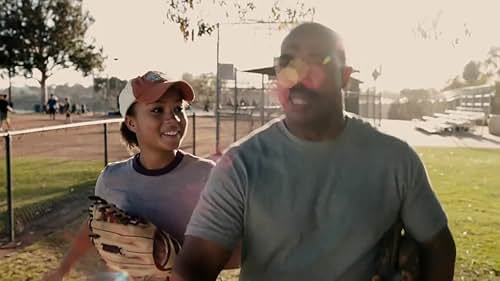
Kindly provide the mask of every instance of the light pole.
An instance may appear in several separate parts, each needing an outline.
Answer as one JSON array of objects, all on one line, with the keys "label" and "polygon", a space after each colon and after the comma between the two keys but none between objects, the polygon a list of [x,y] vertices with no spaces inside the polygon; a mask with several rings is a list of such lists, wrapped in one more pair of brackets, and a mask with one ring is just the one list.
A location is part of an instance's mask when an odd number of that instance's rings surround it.
[{"label": "light pole", "polygon": [[237,123],[238,105],[239,107],[238,100],[238,93],[237,74],[237,68],[234,68],[234,111],[233,130],[233,141],[236,142],[237,138]]},{"label": "light pole", "polygon": [[[106,98],[107,100],[110,96],[110,90],[109,75],[109,71],[107,71],[106,74]],[[113,60],[113,62],[115,62],[119,60],[117,57],[114,57]]]},{"label": "light pole", "polygon": [[[374,127],[378,126],[377,125],[376,120],[376,82],[378,78],[381,74],[382,70],[380,65],[379,67],[374,69],[372,73],[372,77],[374,81],[374,89],[373,98],[372,103],[373,101],[372,111],[372,115]],[[381,115],[381,105],[379,102],[379,109]]]},{"label": "light pole", "polygon": [[221,154],[220,147],[220,114],[219,110],[220,96],[220,74],[219,67],[220,63],[219,59],[219,55],[220,33],[220,24],[218,23],[216,24],[217,32],[217,54],[216,58],[217,60],[216,81],[216,102],[215,107],[216,129],[216,138],[215,151],[216,155],[220,155]]},{"label": "light pole", "polygon": [[[220,145],[220,114],[219,110],[220,96],[220,73],[219,69],[220,63],[220,25],[243,25],[274,24],[291,24],[292,22],[265,21],[264,21],[252,21],[248,22],[234,22],[220,23],[220,22],[216,24],[217,34],[217,49],[216,47],[217,56],[216,54],[217,60],[216,83],[216,102],[215,107],[216,129],[216,135],[215,152],[216,156],[221,154]],[[264,78],[262,78],[262,84],[264,88]],[[261,114],[261,121],[263,124],[263,119]],[[264,104],[261,105],[264,106]]]}]

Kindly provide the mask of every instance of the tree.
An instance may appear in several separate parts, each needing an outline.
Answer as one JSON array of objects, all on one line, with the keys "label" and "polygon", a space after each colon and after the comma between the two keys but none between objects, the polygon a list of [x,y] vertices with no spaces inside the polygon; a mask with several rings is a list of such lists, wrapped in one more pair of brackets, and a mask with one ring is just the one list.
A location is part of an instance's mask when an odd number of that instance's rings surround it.
[{"label": "tree", "polygon": [[377,80],[380,75],[381,77],[382,71],[382,67],[380,64],[378,67],[373,70],[372,75],[373,80],[375,81]]},{"label": "tree", "polygon": [[[212,100],[215,95],[215,75],[211,73],[206,73],[195,76],[189,73],[183,73],[182,79],[189,83],[193,87],[196,97],[195,104],[203,103],[205,107],[210,104]],[[222,85],[225,81],[220,81]]]},{"label": "tree", "polygon": [[[223,0],[167,0],[168,4],[166,15],[169,21],[178,25],[185,40],[189,39],[194,40],[194,38],[212,34],[221,18],[230,21],[249,22],[269,22],[294,23],[300,20],[309,19],[313,19],[315,12],[314,7],[307,7],[302,0],[297,0],[285,1],[275,0],[269,8],[269,13],[266,19],[252,19],[251,17],[256,14],[260,6],[257,5],[255,0],[237,0],[233,1]],[[223,17],[215,16],[211,20],[206,13],[207,10],[216,11],[221,11]],[[259,5],[265,6],[268,1],[260,1]]]},{"label": "tree", "polygon": [[460,88],[466,87],[466,83],[461,77],[457,75],[452,79],[448,81],[448,85],[443,88],[442,91],[446,91],[455,89]]},{"label": "tree", "polygon": [[485,67],[485,72],[486,76],[494,78],[499,75],[500,75],[500,47],[498,46],[492,46],[488,52],[487,57],[483,63],[484,69]]},{"label": "tree", "polygon": [[41,91],[40,103],[45,104],[47,99],[46,82],[56,69],[73,67],[86,76],[96,69],[102,69],[104,59],[101,48],[96,47],[94,42],[88,43],[85,36],[89,27],[94,21],[87,11],[82,10],[82,0],[0,0],[10,5],[7,5],[8,12],[20,20],[20,26],[16,31],[22,41],[22,45],[19,50],[22,55],[22,66],[26,77],[32,78],[35,70],[39,73],[39,80]]},{"label": "tree", "polygon": [[[462,75],[458,75],[448,81],[447,85],[442,90],[444,91],[471,86],[483,85],[487,83],[498,74],[497,61],[494,56],[494,48],[492,48],[489,53],[488,58],[484,62],[478,61],[470,61],[465,65],[463,70]],[[500,52],[498,58],[496,59],[500,58]]]},{"label": "tree", "polygon": [[[10,103],[12,100],[12,85],[11,80],[17,73],[19,68],[22,64],[22,45],[23,43],[20,35],[21,23],[20,19],[12,11],[15,7],[13,1],[0,0],[0,69],[4,69],[9,80],[8,97]],[[1,72],[0,74],[0,78],[4,78]]]},{"label": "tree", "polygon": [[119,94],[125,86],[128,80],[122,80],[116,77],[112,77],[110,78],[94,78],[94,92],[97,93],[102,92],[102,96],[106,105],[114,109],[118,110],[119,107],[118,102],[118,98]]},{"label": "tree", "polygon": [[421,118],[422,116],[432,114],[432,101],[437,99],[439,92],[434,89],[403,89],[400,93],[400,100],[398,104],[394,105],[396,108],[393,109],[394,111],[390,114],[395,114],[396,109],[399,110],[400,118],[408,120],[415,118]]},{"label": "tree", "polygon": [[474,61],[470,61],[470,62],[466,64],[463,71],[463,76],[464,80],[471,84],[479,79],[481,72],[480,73],[480,68],[481,64],[478,62]]},{"label": "tree", "polygon": [[[470,39],[472,36],[472,30],[466,22],[459,23],[455,22],[451,22],[451,26],[455,26],[455,30],[450,30],[449,22],[448,24],[447,31],[442,31],[446,29],[441,27],[445,24],[443,24],[443,10],[439,10],[435,15],[430,18],[423,19],[418,22],[413,29],[413,32],[415,36],[424,40],[449,40],[451,46],[455,47],[463,41]],[[459,25],[463,25],[459,27]]]}]

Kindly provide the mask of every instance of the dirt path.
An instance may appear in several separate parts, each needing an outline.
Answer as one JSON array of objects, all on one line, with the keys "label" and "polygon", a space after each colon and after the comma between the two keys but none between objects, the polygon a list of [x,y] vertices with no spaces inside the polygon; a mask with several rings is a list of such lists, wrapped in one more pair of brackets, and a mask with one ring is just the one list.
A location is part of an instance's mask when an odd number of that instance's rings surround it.
[{"label": "dirt path", "polygon": [[[54,131],[16,136],[12,137],[12,146],[13,156],[55,158],[72,160],[76,159],[83,160],[104,160],[104,145],[103,125],[76,128],[64,129]],[[201,117],[197,116],[195,122],[190,116],[188,128],[181,148],[188,152],[193,152],[193,142],[195,143],[196,155],[207,156],[214,154],[215,150],[215,121],[213,117]],[[121,140],[119,130],[119,124],[108,124],[108,158],[110,162],[126,158],[129,154]],[[12,121],[16,129],[22,129],[64,124],[64,120],[58,120],[54,121],[48,120],[48,116],[36,114],[17,115],[12,117]],[[233,120],[229,118],[221,121],[220,145],[222,149],[226,147],[233,142]],[[237,138],[241,138],[251,132],[252,128],[250,121],[243,119],[237,122]],[[104,116],[88,116],[75,117],[74,122],[104,119]],[[5,148],[3,137],[0,141],[0,158],[4,158]],[[195,126],[195,140],[193,141],[193,125]],[[254,127],[258,126],[256,121]]]},{"label": "dirt path", "polygon": [[[86,197],[93,191],[89,188],[87,192],[81,192],[81,195],[76,200],[63,202],[56,205],[55,209],[48,213],[44,216],[32,222],[21,234],[16,237],[16,242],[19,246],[15,248],[8,247],[12,245],[0,249],[0,269],[1,275],[0,280],[41,280],[43,274],[52,268],[56,266],[64,254],[80,225],[86,218],[87,201]],[[105,265],[101,263],[94,250],[83,260],[67,280],[104,280],[100,278],[95,278],[95,273],[106,270]]]},{"label": "dirt path", "polygon": [[[49,126],[60,125],[65,124],[65,115],[57,115],[55,120],[50,120],[49,115],[45,114],[33,113],[28,113],[26,114],[13,114],[9,115],[13,129],[13,130],[17,130],[31,128],[35,128]],[[81,114],[77,115],[73,114],[72,119],[73,123],[100,119],[106,117],[102,114]]]},{"label": "dirt path", "polygon": [[18,250],[20,250],[60,230],[74,221],[79,220],[81,216],[85,214],[86,197],[92,193],[90,187],[87,191],[83,191],[78,195],[76,200],[70,201],[59,202],[54,206],[55,207],[43,216],[29,223],[23,231],[23,232],[15,236],[15,243],[10,243],[4,240],[0,245],[0,258],[5,257]]},{"label": "dirt path", "polygon": [[[32,223],[28,229],[21,235],[15,239],[21,243],[20,247],[7,249],[0,249],[0,281],[16,281],[41,280],[44,273],[57,266],[59,262],[68,248],[76,232],[80,226],[86,219],[87,202],[82,193],[82,199],[62,204],[44,217]],[[78,281],[88,280],[89,281],[100,281],[123,280],[117,279],[119,273],[111,272],[100,259],[95,250],[93,248],[77,265],[76,267],[65,280]],[[223,281],[233,281],[237,280],[239,272],[238,270],[224,271],[219,278]]]}]

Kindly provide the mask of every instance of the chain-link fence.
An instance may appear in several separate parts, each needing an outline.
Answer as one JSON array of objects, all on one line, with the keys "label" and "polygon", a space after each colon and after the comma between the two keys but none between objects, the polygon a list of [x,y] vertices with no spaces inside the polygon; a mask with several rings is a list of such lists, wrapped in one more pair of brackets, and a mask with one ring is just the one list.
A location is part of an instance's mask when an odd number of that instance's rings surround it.
[{"label": "chain-link fence", "polygon": [[[31,221],[58,207],[59,202],[84,200],[93,190],[97,176],[106,163],[127,159],[131,155],[122,142],[120,134],[120,119],[106,119],[104,120],[92,121],[0,133],[0,186],[5,188],[0,188],[0,233],[11,240],[15,240],[15,234],[22,232]],[[182,150],[204,157],[212,156],[216,151],[216,119],[213,113],[188,112],[188,128],[181,146]],[[225,112],[220,115],[220,147],[222,151],[236,140],[245,136],[276,115],[267,112],[262,119],[259,111],[242,109],[235,112]]]},{"label": "chain-link fence", "polygon": [[126,149],[119,142],[119,138],[115,137],[120,119],[110,119],[47,127],[7,132],[1,134],[3,144],[0,151],[4,165],[0,165],[0,185],[5,187],[0,190],[0,220],[5,223],[0,224],[1,231],[9,234],[10,241],[15,239],[15,233],[20,233],[29,222],[56,207],[57,202],[75,200],[86,197],[94,185],[97,176],[105,164],[105,159],[122,159],[128,156]]}]

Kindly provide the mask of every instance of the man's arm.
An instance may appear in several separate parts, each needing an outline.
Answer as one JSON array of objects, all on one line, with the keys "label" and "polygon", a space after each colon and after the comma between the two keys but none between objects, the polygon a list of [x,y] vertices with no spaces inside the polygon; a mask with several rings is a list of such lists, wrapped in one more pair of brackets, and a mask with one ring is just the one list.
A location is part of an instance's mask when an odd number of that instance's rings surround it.
[{"label": "man's arm", "polygon": [[175,262],[173,280],[180,281],[216,280],[220,270],[238,267],[240,259],[240,251],[243,229],[243,222],[247,181],[243,165],[240,158],[229,151],[225,153],[213,169],[190,220],[185,233],[185,239],[180,253]]},{"label": "man's arm", "polygon": [[186,236],[184,241],[182,250],[176,260],[171,281],[215,281],[220,272],[229,261],[232,253],[219,245],[211,241],[192,236]]},{"label": "man's arm", "polygon": [[405,178],[402,190],[403,197],[402,200],[401,217],[406,230],[419,244],[420,260],[420,280],[426,281],[430,280],[443,281],[453,280],[456,251],[454,241],[449,229],[446,215],[439,201],[437,196],[432,189],[428,176],[422,161],[414,150],[410,149],[407,160],[401,164],[405,171],[403,178]]},{"label": "man's arm", "polygon": [[420,280],[425,281],[449,281],[453,280],[456,252],[455,244],[448,227],[447,226],[435,235],[428,241],[421,243],[421,276]]},{"label": "man's arm", "polygon": [[241,242],[241,240],[233,251],[229,259],[226,263],[224,267],[224,269],[235,269],[240,268],[241,260],[241,246],[242,248]]}]

